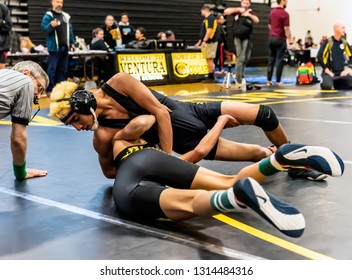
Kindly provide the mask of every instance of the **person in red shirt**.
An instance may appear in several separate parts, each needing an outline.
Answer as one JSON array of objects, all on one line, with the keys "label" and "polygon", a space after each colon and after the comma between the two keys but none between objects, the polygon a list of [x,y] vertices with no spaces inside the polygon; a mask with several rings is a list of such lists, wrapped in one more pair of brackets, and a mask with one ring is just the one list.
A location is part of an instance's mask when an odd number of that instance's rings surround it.
[{"label": "person in red shirt", "polygon": [[269,54],[267,74],[267,86],[273,85],[272,78],[275,65],[276,67],[276,85],[281,85],[281,78],[283,70],[284,64],[283,60],[285,52],[287,48],[286,40],[288,40],[291,46],[293,42],[290,29],[289,18],[289,14],[285,10],[288,0],[277,0],[277,7],[272,9],[269,16]]}]

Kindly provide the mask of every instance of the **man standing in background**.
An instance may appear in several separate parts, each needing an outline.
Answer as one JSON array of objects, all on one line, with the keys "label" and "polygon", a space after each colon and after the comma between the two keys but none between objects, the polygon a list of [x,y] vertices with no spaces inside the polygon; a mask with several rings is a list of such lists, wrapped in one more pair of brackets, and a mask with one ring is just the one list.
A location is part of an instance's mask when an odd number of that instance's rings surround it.
[{"label": "man standing in background", "polygon": [[11,19],[10,12],[7,6],[1,3],[0,4],[0,69],[4,69],[6,65],[6,59],[8,50],[9,52],[11,42],[10,33],[10,32],[12,28],[12,23]]},{"label": "man standing in background", "polygon": [[276,67],[276,85],[281,85],[281,78],[283,70],[284,64],[284,55],[287,48],[286,40],[288,40],[290,44],[293,44],[290,28],[290,23],[289,14],[285,10],[288,0],[277,0],[278,7],[272,9],[269,16],[269,54],[267,74],[267,85],[269,86],[273,85],[272,78],[275,65]]},{"label": "man standing in background", "polygon": [[51,0],[52,7],[44,15],[42,19],[41,26],[46,35],[46,44],[49,53],[48,62],[48,67],[47,71],[50,81],[46,92],[51,92],[53,87],[58,83],[66,80],[67,76],[69,60],[69,56],[68,52],[71,47],[75,51],[75,42],[72,28],[70,15],[62,10],[63,6],[63,0]]},{"label": "man standing in background", "polygon": [[253,23],[259,23],[259,19],[253,12],[250,8],[251,2],[250,0],[241,0],[241,7],[235,8],[228,8],[224,10],[224,15],[230,15],[233,17],[234,37],[234,43],[236,50],[236,68],[235,66],[236,79],[238,83],[242,83],[242,79],[244,76],[244,70],[250,58],[251,52],[252,47],[251,46],[250,38],[252,33],[253,27]]},{"label": "man standing in background", "polygon": [[217,37],[217,24],[216,20],[209,7],[205,5],[201,9],[201,15],[205,18],[201,26],[200,35],[200,39],[195,46],[200,46],[204,50],[207,63],[208,67],[208,77],[204,82],[215,82],[214,77],[214,67],[215,69],[214,61],[218,44]]}]

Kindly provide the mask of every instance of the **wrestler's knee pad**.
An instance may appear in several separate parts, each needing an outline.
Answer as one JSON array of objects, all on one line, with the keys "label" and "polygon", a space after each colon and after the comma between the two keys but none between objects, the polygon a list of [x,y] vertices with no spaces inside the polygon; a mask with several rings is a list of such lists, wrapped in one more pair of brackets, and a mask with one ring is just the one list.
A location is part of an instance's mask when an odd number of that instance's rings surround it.
[{"label": "wrestler's knee pad", "polygon": [[269,107],[265,105],[260,105],[259,109],[254,125],[260,127],[265,131],[271,131],[275,130],[278,126],[279,125],[279,121],[274,111]]}]

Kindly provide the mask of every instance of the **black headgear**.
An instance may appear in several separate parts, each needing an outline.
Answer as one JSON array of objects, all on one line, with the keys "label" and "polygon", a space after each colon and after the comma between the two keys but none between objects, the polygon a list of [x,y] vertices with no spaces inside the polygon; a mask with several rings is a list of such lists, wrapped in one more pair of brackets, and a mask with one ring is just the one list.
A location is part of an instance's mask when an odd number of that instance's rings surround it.
[{"label": "black headgear", "polygon": [[56,101],[58,102],[65,101],[69,101],[71,106],[71,112],[61,121],[65,122],[72,114],[72,113],[76,112],[80,114],[89,115],[91,114],[90,108],[91,108],[95,111],[97,107],[97,103],[95,98],[93,94],[91,92],[84,90],[76,90],[70,98],[66,98],[58,100]]}]

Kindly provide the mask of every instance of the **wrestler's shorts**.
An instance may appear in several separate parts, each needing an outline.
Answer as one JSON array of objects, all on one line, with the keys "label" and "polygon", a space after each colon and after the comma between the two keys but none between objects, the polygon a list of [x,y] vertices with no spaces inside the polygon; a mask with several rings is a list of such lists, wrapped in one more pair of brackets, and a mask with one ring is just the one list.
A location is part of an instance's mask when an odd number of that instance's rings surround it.
[{"label": "wrestler's shorts", "polygon": [[[221,102],[213,102],[199,103],[184,102],[181,107],[179,104],[176,109],[171,114],[174,137],[173,150],[178,153],[183,154],[195,148],[201,140],[214,125],[221,114]],[[211,160],[215,158],[215,154],[217,149],[217,143],[205,159]]]},{"label": "wrestler's shorts", "polygon": [[168,187],[183,189],[189,189],[197,172],[199,166],[182,160],[176,157],[168,155],[162,151],[152,148],[146,148],[132,153],[125,159],[120,162],[113,189],[113,196],[118,209],[127,214],[139,218],[150,219],[167,218],[161,209],[159,201],[161,193]]}]

